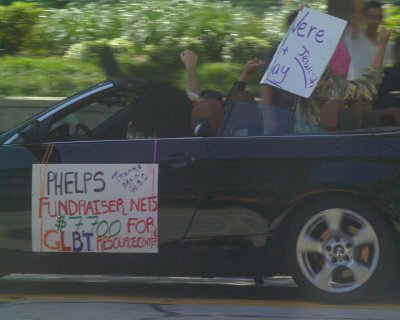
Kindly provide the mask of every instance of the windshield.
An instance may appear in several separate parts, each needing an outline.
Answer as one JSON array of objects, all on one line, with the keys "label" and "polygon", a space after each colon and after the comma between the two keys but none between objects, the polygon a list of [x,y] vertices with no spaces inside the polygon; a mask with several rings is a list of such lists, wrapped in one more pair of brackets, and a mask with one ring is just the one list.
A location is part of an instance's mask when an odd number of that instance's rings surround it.
[{"label": "windshield", "polygon": [[37,124],[40,125],[40,121],[50,116],[54,113],[58,111],[68,107],[70,104],[79,102],[81,100],[86,98],[92,94],[111,88],[114,84],[111,82],[106,82],[97,84],[90,88],[84,90],[70,97],[63,99],[57,103],[53,106],[45,109],[36,115],[13,128],[3,133],[0,132],[0,144],[2,144],[10,139],[16,142],[20,143],[24,141],[23,139],[18,139],[18,133],[22,131],[30,131],[33,122],[38,120]]}]

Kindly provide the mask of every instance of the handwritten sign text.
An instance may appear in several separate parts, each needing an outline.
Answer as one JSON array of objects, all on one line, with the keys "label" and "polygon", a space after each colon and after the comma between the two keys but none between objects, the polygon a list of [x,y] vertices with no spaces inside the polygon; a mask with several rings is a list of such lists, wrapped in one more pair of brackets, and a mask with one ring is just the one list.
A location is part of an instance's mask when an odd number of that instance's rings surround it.
[{"label": "handwritten sign text", "polygon": [[32,229],[33,251],[40,252],[158,252],[158,166],[153,164],[120,164],[116,165],[102,164],[81,165],[77,164],[63,165],[47,164],[49,165],[34,165],[32,172]]},{"label": "handwritten sign text", "polygon": [[285,37],[278,48],[276,53],[261,81],[262,84],[268,84],[293,93],[307,98],[311,95],[315,88],[337,46],[346,25],[345,21],[317,11],[304,7],[299,13],[297,17],[289,29]]}]

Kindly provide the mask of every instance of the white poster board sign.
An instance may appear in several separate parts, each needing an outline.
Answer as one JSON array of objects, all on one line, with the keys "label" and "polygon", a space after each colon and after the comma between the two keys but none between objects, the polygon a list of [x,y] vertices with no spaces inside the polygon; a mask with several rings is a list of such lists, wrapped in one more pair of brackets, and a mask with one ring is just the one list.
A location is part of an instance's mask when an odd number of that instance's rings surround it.
[{"label": "white poster board sign", "polygon": [[32,243],[34,252],[54,252],[141,253],[158,253],[158,165],[154,164],[48,164],[46,165],[33,165],[32,172]]},{"label": "white poster board sign", "polygon": [[347,22],[329,15],[304,7],[299,13],[277,50],[274,57],[262,79],[260,84],[268,84],[301,96],[307,98],[311,95],[331,58],[346,26]]}]

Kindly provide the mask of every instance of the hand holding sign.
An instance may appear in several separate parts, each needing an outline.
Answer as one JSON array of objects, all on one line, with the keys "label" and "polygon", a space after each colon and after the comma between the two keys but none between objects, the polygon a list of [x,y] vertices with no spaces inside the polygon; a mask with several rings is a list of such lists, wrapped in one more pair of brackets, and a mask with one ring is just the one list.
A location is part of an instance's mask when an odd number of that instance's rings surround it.
[{"label": "hand holding sign", "polygon": [[262,84],[268,84],[307,98],[312,94],[332,55],[340,39],[346,25],[346,21],[313,10],[305,6],[299,13],[279,47],[264,76],[261,81]]}]

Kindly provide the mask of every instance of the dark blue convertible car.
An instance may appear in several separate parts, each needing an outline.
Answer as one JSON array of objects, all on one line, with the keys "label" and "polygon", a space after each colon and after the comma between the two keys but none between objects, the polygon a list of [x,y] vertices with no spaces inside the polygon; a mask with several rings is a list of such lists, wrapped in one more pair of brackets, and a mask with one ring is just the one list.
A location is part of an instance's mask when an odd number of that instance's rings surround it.
[{"label": "dark blue convertible car", "polygon": [[395,127],[380,127],[299,135],[290,132],[291,113],[258,104],[233,102],[225,107],[222,121],[211,119],[216,113],[211,110],[195,113],[187,103],[181,107],[176,90],[170,98],[161,87],[149,91],[141,81],[121,79],[105,82],[65,100],[0,136],[0,274],[12,273],[125,274],[168,276],[253,276],[259,284],[264,276],[291,275],[304,293],[329,301],[343,302],[362,298],[387,286],[396,277],[400,220],[400,129]]}]

